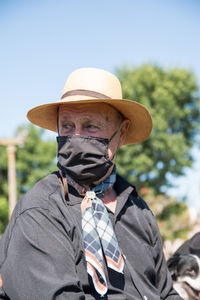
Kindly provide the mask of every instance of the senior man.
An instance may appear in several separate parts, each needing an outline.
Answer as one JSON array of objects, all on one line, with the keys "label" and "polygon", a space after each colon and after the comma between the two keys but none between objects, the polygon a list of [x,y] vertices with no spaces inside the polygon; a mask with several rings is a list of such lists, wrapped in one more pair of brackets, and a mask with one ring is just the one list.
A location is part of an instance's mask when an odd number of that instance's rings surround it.
[{"label": "senior man", "polygon": [[146,203],[139,196],[135,188],[117,174],[115,163],[116,152],[119,146],[140,143],[149,137],[152,127],[151,117],[147,109],[137,102],[122,99],[120,81],[112,74],[103,70],[91,68],[85,68],[74,71],[69,77],[66,83],[60,101],[39,106],[28,111],[28,117],[31,122],[41,127],[58,132],[58,172],[51,174],[40,181],[18,202],[8,226],[1,240],[0,250],[1,296],[14,300],[93,299],[133,300],[138,299],[181,299],[173,289],[171,279],[166,264],[162,249],[162,240],[154,218]]}]

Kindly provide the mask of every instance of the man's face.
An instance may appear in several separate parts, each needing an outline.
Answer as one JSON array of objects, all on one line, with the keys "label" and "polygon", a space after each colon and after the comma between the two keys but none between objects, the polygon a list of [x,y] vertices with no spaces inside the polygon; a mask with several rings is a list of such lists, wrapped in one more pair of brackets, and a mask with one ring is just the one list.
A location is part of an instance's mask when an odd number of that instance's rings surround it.
[{"label": "man's face", "polygon": [[59,112],[59,135],[63,136],[70,135],[80,135],[97,137],[106,138],[111,138],[114,132],[119,128],[119,130],[110,143],[108,151],[109,158],[112,158],[116,151],[118,147],[122,145],[124,141],[128,129],[129,121],[127,120],[122,121],[118,112],[111,106],[107,104],[103,103],[94,103],[90,104],[68,104],[60,105]]}]

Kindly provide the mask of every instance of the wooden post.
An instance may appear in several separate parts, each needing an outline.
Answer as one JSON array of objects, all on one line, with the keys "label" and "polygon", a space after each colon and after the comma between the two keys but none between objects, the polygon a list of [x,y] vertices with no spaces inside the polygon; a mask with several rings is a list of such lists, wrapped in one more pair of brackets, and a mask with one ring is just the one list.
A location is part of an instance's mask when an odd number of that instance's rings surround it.
[{"label": "wooden post", "polygon": [[8,157],[8,189],[9,195],[8,199],[9,207],[9,219],[15,206],[17,202],[17,191],[16,172],[16,160],[15,158],[16,146],[23,143],[25,141],[25,137],[15,137],[17,138],[9,139],[1,139],[0,141],[0,145],[6,146]]}]

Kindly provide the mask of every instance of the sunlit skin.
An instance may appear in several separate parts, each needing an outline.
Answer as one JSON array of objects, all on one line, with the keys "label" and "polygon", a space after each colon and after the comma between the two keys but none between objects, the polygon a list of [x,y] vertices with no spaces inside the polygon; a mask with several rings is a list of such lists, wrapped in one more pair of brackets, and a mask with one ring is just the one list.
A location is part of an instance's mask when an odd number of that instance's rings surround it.
[{"label": "sunlit skin", "polygon": [[[111,106],[107,104],[103,103],[93,103],[91,104],[70,104],[60,105],[59,110],[59,117],[58,121],[59,131],[59,135],[64,136],[72,134],[105,138],[111,138],[114,132],[118,129],[117,133],[109,144],[108,151],[108,155],[111,160],[116,152],[118,148],[123,145],[128,129],[130,121],[128,120],[123,120],[117,111]],[[116,206],[116,193],[113,188],[105,192],[103,200],[105,205],[111,209],[114,213]],[[106,175],[99,181],[102,181],[109,176],[112,171],[112,166]],[[98,185],[98,182],[93,183]]]}]

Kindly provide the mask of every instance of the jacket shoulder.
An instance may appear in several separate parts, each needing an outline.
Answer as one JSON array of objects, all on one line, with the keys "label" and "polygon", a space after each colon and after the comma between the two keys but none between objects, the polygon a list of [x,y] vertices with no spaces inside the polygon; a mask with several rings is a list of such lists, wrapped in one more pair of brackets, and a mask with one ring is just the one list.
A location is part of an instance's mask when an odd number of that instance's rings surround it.
[{"label": "jacket shoulder", "polygon": [[62,187],[58,179],[57,174],[58,173],[54,172],[45,177],[40,180],[19,200],[17,204],[16,209],[18,213],[19,214],[28,209],[34,208],[38,208],[36,207],[47,209],[49,206],[49,201],[51,196],[55,194],[56,195],[57,194],[62,195]]}]

